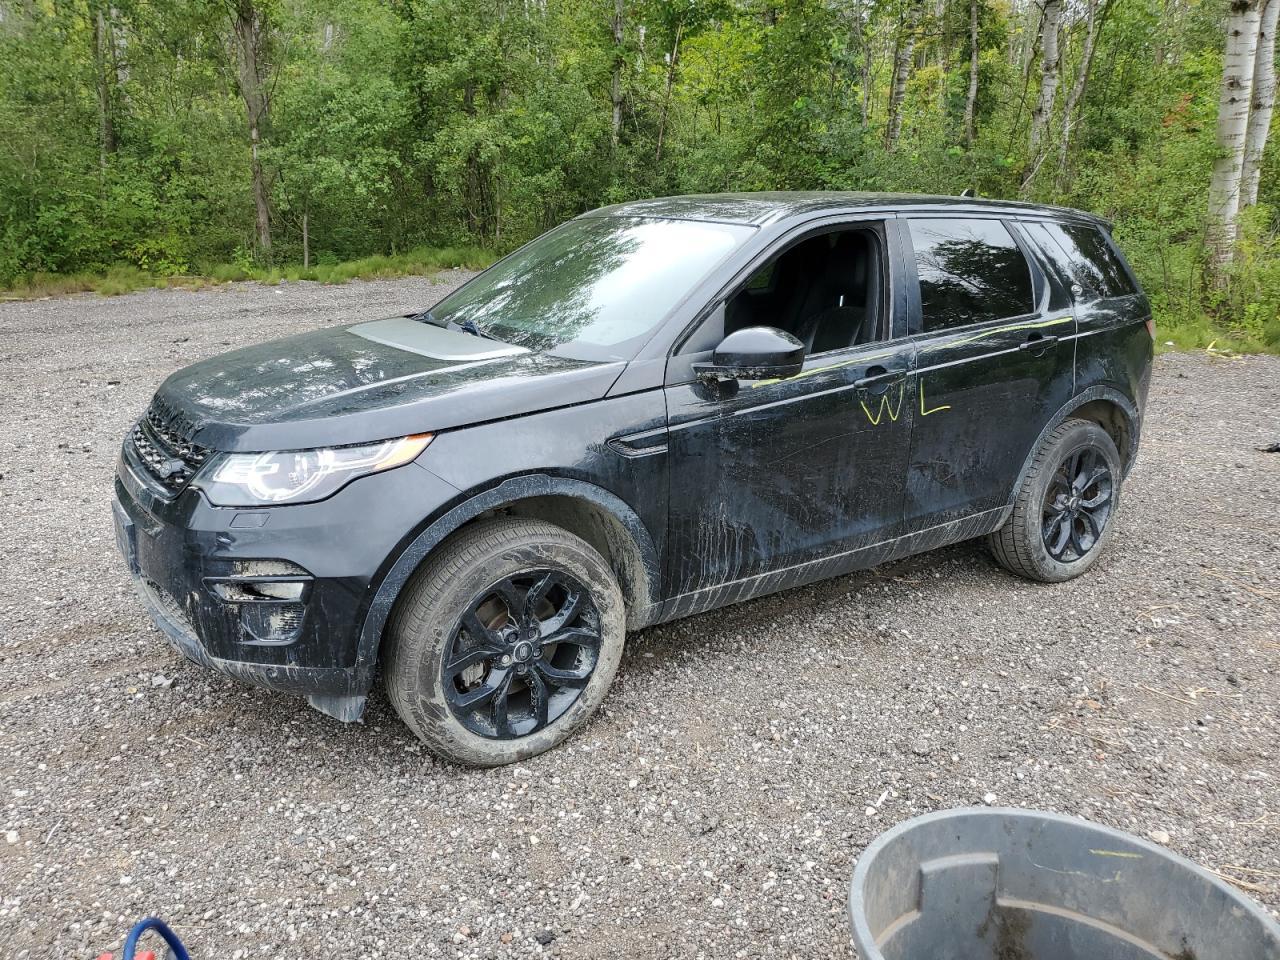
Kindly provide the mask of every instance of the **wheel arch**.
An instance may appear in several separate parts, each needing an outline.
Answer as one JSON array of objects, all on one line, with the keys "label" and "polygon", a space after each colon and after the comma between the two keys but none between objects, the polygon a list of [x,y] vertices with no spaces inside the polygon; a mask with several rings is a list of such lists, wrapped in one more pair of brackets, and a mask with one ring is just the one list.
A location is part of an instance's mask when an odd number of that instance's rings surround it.
[{"label": "wheel arch", "polygon": [[1012,505],[1039,449],[1047,435],[1068,418],[1084,419],[1099,424],[1111,437],[1121,457],[1122,470],[1126,476],[1137,456],[1141,422],[1140,414],[1131,400],[1118,390],[1105,386],[1093,386],[1083,391],[1062,407],[1050,418],[1029,448],[1009,495],[1008,504]]},{"label": "wheel arch", "polygon": [[618,496],[596,485],[584,481],[546,475],[511,477],[497,486],[471,496],[428,525],[402,551],[380,584],[366,614],[358,644],[357,667],[372,681],[386,623],[405,585],[430,554],[460,529],[493,516],[505,514],[546,520],[584,539],[600,552],[617,575],[626,603],[628,630],[653,624],[661,608],[658,597],[660,564],[653,538],[635,511]]}]

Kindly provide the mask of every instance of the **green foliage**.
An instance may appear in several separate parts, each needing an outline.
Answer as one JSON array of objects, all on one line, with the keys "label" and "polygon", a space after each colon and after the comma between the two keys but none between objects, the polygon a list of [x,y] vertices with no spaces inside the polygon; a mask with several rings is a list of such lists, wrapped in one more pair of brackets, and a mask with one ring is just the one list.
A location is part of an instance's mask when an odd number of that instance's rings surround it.
[{"label": "green foliage", "polygon": [[[1059,153],[1065,99],[1082,66],[1083,4],[1067,4],[1060,93],[1043,156],[1030,157],[1027,132],[1038,79],[1037,16],[1025,0],[981,0],[975,144],[963,135],[971,46],[968,0],[922,5],[897,144],[885,143],[894,55],[906,38],[907,0],[626,0],[621,44],[613,37],[614,0],[315,0],[307,4],[260,1],[266,27],[263,65],[272,106],[259,151],[270,194],[273,263],[262,262],[256,244],[246,108],[238,87],[229,5],[172,0],[0,4],[0,284],[31,295],[89,289],[111,293],[150,283],[203,283],[241,279],[338,281],[484,263],[570,216],[605,203],[678,192],[786,189],[890,190],[1016,196],[1096,210],[1109,218],[1154,304],[1162,339],[1184,347],[1280,348],[1280,161],[1274,148],[1266,155],[1261,201],[1243,223],[1238,261],[1223,284],[1204,280],[1204,220],[1223,39],[1221,4],[1194,0],[1170,20],[1163,0],[1113,0],[1067,150]],[[612,130],[614,70],[621,99],[621,127]]]},{"label": "green foliage", "polygon": [[1249,349],[1265,349],[1280,352],[1280,233],[1277,229],[1275,211],[1265,206],[1260,206],[1248,211],[1242,222],[1242,236],[1239,249],[1218,315],[1224,328]]},{"label": "green foliage", "polygon": [[474,246],[454,247],[419,247],[401,254],[372,256],[349,261],[321,263],[310,267],[295,264],[277,267],[266,267],[244,262],[213,265],[206,272],[195,274],[151,273],[130,265],[118,265],[101,272],[85,272],[54,274],[39,272],[21,276],[0,299],[29,299],[89,292],[112,296],[150,287],[181,287],[198,288],[214,284],[241,281],[256,281],[275,284],[284,281],[310,281],[328,284],[426,274],[453,269],[480,270],[491,264],[499,256],[490,250]]}]

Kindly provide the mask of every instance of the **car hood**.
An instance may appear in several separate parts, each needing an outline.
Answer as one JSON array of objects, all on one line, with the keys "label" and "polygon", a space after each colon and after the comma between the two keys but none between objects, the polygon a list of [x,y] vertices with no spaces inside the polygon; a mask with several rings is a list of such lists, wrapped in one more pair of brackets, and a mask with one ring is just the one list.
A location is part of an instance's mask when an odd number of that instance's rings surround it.
[{"label": "car hood", "polygon": [[221,354],[185,368],[170,376],[158,389],[152,410],[174,431],[196,443],[220,451],[264,451],[359,443],[424,432],[431,432],[603,398],[626,365],[623,361],[600,363],[558,357],[397,316],[343,328],[311,332]]}]

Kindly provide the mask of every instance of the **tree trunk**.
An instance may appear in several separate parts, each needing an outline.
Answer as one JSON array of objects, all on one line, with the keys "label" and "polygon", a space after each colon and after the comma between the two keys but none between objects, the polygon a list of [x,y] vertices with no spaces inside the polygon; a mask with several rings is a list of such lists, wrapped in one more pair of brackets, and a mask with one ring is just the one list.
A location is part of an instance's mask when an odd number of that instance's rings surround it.
[{"label": "tree trunk", "polygon": [[611,130],[611,142],[615,150],[619,142],[623,111],[622,77],[624,66],[624,0],[615,0],[611,25],[614,48],[614,54],[610,93],[612,107]]},{"label": "tree trunk", "polygon": [[1212,271],[1221,279],[1222,269],[1231,261],[1236,238],[1242,173],[1260,19],[1259,0],[1233,0],[1228,17],[1223,76],[1216,129],[1216,139],[1219,155],[1215,160],[1209,191],[1207,235]]},{"label": "tree trunk", "polygon": [[1039,157],[1043,140],[1053,113],[1059,81],[1060,54],[1059,49],[1059,29],[1062,11],[1062,0],[1045,0],[1041,44],[1042,60],[1040,94],[1032,115],[1030,134],[1030,152],[1033,165]]},{"label": "tree trunk", "polygon": [[683,20],[677,26],[675,37],[668,65],[664,97],[660,111],[656,146],[655,163],[661,160],[666,125],[668,117],[674,79],[679,57],[680,46],[683,30]]},{"label": "tree trunk", "polygon": [[251,148],[251,172],[255,211],[256,240],[261,254],[269,263],[271,255],[271,238],[269,188],[260,153],[270,120],[270,100],[265,78],[269,68],[265,61],[267,42],[262,15],[251,0],[235,0],[232,9],[232,24],[237,62],[237,83],[245,105]]},{"label": "tree trunk", "polygon": [[868,29],[868,21],[864,17],[864,4],[859,0],[854,7],[853,13],[856,23],[855,35],[860,53],[859,82],[861,89],[860,118],[862,131],[866,131],[871,120],[873,86],[872,79],[874,63],[874,40]]},{"label": "tree trunk", "polygon": [[100,9],[95,11],[92,18],[93,34],[95,83],[99,106],[100,165],[106,167],[108,155],[116,152],[117,144],[114,121],[113,86],[112,79],[115,75],[110,46],[111,40],[104,15]]},{"label": "tree trunk", "polygon": [[1161,7],[1153,49],[1153,55],[1152,59],[1154,66],[1158,69],[1164,66],[1166,56],[1166,48],[1172,30],[1169,21],[1173,18],[1170,9],[1170,0],[1161,0]]},{"label": "tree trunk", "polygon": [[969,73],[964,115],[964,133],[966,147],[972,151],[976,138],[976,107],[979,79],[979,14],[980,0],[969,0],[969,34],[970,52]]},{"label": "tree trunk", "polygon": [[886,149],[891,152],[895,149],[902,128],[902,110],[913,57],[917,28],[921,12],[922,0],[911,0],[904,14],[895,52],[893,75],[889,101],[885,143]]},{"label": "tree trunk", "polygon": [[1059,190],[1065,189],[1066,183],[1068,149],[1073,128],[1078,121],[1076,115],[1086,90],[1098,38],[1110,10],[1110,0],[1088,0],[1086,33],[1084,38],[1080,61],[1075,79],[1064,106],[1062,129],[1058,146],[1059,156],[1058,181],[1057,185]]},{"label": "tree trunk", "polygon": [[309,232],[309,219],[307,206],[304,204],[302,220],[303,264],[304,269],[309,269],[310,263]]},{"label": "tree trunk", "polygon": [[1044,8],[1039,2],[1028,3],[1028,5],[1018,50],[1017,64],[1020,68],[1024,90],[1028,87],[1035,58],[1036,43],[1040,36],[1045,14]]},{"label": "tree trunk", "polygon": [[860,112],[862,129],[865,131],[868,127],[871,119],[873,86],[872,78],[873,68],[873,51],[872,44],[868,42],[864,45],[862,63],[860,69],[860,81],[862,89]]},{"label": "tree trunk", "polygon": [[1280,11],[1280,0],[1264,0],[1265,4],[1260,15],[1260,23],[1253,78],[1252,100],[1246,135],[1246,142],[1243,162],[1240,207],[1253,206],[1257,201],[1261,168],[1271,123],[1277,82],[1276,71],[1276,35]]}]

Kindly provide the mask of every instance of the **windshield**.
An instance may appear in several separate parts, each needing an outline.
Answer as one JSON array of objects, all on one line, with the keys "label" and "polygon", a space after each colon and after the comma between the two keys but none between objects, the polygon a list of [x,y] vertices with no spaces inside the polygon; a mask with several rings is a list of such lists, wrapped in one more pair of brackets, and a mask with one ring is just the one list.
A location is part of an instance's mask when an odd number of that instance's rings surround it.
[{"label": "windshield", "polygon": [[544,352],[563,347],[566,355],[593,360],[626,359],[708,272],[753,233],[753,227],[706,222],[616,217],[589,217],[569,221],[532,242],[489,269],[434,307],[427,319]]}]

